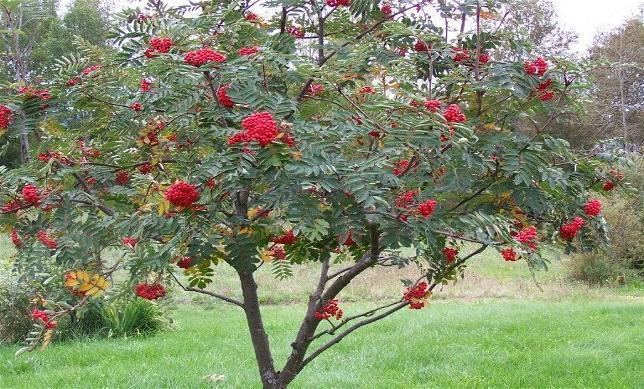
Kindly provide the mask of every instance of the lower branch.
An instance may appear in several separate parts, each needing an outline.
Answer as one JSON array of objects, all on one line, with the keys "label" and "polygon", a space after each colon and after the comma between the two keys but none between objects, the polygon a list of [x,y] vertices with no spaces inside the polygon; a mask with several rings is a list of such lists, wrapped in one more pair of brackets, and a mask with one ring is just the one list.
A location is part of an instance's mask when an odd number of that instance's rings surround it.
[{"label": "lower branch", "polygon": [[232,298],[210,291],[202,289],[191,287],[186,286],[182,284],[174,274],[174,273],[170,272],[171,276],[179,286],[185,291],[195,292],[207,295],[220,299],[224,301],[238,306],[244,308],[244,304],[241,302]]}]

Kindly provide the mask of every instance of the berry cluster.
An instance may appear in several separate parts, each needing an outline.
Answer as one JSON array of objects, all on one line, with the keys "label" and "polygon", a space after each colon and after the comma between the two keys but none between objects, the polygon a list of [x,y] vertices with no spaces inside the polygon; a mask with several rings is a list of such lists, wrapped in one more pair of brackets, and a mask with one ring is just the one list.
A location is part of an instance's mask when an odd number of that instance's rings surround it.
[{"label": "berry cluster", "polygon": [[4,105],[0,104],[0,129],[6,129],[9,125],[11,121],[12,117],[13,111]]},{"label": "berry cluster", "polygon": [[188,207],[199,200],[200,196],[196,186],[183,181],[177,181],[167,188],[164,194],[165,198],[172,204],[176,206],[183,207]]},{"label": "berry cluster", "polygon": [[11,200],[6,203],[1,207],[0,208],[0,212],[3,213],[11,213],[16,212],[21,209],[23,208],[23,206],[19,201],[15,200]]},{"label": "berry cluster", "polygon": [[515,261],[518,259],[518,255],[514,249],[512,248],[506,248],[502,250],[501,249],[501,254],[504,260],[507,261]]},{"label": "berry cluster", "polygon": [[241,56],[250,56],[258,53],[259,52],[259,48],[255,46],[251,46],[249,47],[245,47],[241,48],[238,50],[238,54]]},{"label": "berry cluster", "polygon": [[307,89],[307,93],[306,91],[307,96],[318,96],[324,93],[325,89],[323,85],[318,83],[311,83]]},{"label": "berry cluster", "polygon": [[455,260],[458,255],[459,251],[457,248],[451,247],[444,247],[442,251],[444,257],[447,263],[451,263]]},{"label": "berry cluster", "polygon": [[141,174],[147,174],[151,173],[153,169],[153,165],[147,162],[138,166],[137,169]]},{"label": "berry cluster", "polygon": [[249,12],[244,15],[244,19],[248,21],[257,21],[258,19],[258,15],[252,12]]},{"label": "berry cluster", "polygon": [[24,201],[29,204],[34,205],[38,205],[42,199],[40,191],[38,187],[32,184],[26,184],[22,189],[21,193]]},{"label": "berry cluster", "polygon": [[[411,162],[408,160],[400,160],[394,164],[394,166],[392,170],[392,173],[397,176],[400,176],[410,170],[410,166],[409,168]],[[416,167],[419,163],[415,162],[412,167]]]},{"label": "berry cluster", "polygon": [[140,84],[139,88],[141,92],[146,93],[144,92],[149,92],[151,89],[152,82],[146,79],[142,79],[140,82]]},{"label": "berry cluster", "polygon": [[11,240],[15,247],[20,247],[22,244],[23,243],[21,238],[16,229],[13,229],[10,234],[10,236]]},{"label": "berry cluster", "polygon": [[418,205],[418,210],[422,216],[426,219],[430,218],[434,212],[437,205],[437,201],[432,199],[430,199]]},{"label": "berry cluster", "polygon": [[397,196],[394,202],[395,206],[399,208],[407,209],[408,208],[414,203],[415,197],[417,195],[417,191],[415,190],[411,190],[403,192]]},{"label": "berry cluster", "polygon": [[484,64],[488,63],[490,58],[489,54],[485,53],[481,53],[479,56],[479,63]]},{"label": "berry cluster", "polygon": [[583,209],[586,215],[593,217],[599,215],[602,209],[602,203],[599,199],[594,199],[589,201],[584,205]]},{"label": "berry cluster", "polygon": [[143,105],[139,102],[135,102],[130,105],[129,108],[135,112],[140,112],[142,109],[143,111]]},{"label": "berry cluster", "polygon": [[352,239],[352,235],[353,236],[351,231],[349,231],[346,238],[343,243],[344,246],[352,246],[356,245],[356,242]]},{"label": "berry cluster", "polygon": [[292,25],[286,28],[286,32],[295,38],[303,38],[304,36],[304,32],[302,28],[297,26],[292,26]]},{"label": "berry cluster", "polygon": [[224,54],[209,48],[204,48],[188,52],[184,58],[184,62],[195,67],[199,67],[207,63],[211,62],[220,63],[224,62],[228,58]]},{"label": "berry cluster", "polygon": [[135,286],[134,290],[136,295],[142,298],[149,300],[155,300],[164,297],[166,294],[166,290],[164,286],[158,283],[149,284],[147,283],[140,283]]},{"label": "berry cluster", "polygon": [[350,0],[326,0],[326,4],[331,7],[346,6],[346,7],[350,6]]},{"label": "berry cluster", "polygon": [[160,53],[168,53],[172,47],[173,43],[172,39],[168,37],[160,38],[162,37],[155,37],[150,40],[150,48],[145,50],[144,54],[147,58],[151,58],[156,57]]},{"label": "berry cluster", "polygon": [[404,300],[410,302],[409,306],[411,310],[412,309],[420,309],[424,307],[427,301],[428,293],[428,284],[423,281],[411,287],[407,288],[403,297]]},{"label": "berry cluster", "polygon": [[426,52],[430,50],[430,46],[428,44],[421,40],[417,40],[414,45],[414,48],[416,52]]},{"label": "berry cluster", "polygon": [[453,53],[454,52],[453,56],[453,60],[456,62],[462,62],[466,61],[470,59],[470,55],[468,50],[463,48],[459,48],[455,47],[457,48],[452,48]]},{"label": "berry cluster", "polygon": [[526,245],[533,250],[537,250],[538,240],[538,233],[536,227],[532,226],[520,230],[516,235],[515,238],[519,243]]},{"label": "berry cluster", "polygon": [[18,88],[18,93],[27,96],[25,97],[36,98],[45,101],[51,99],[51,95],[49,89],[39,89],[29,86],[25,86],[27,87],[22,87]]},{"label": "berry cluster", "polygon": [[282,235],[276,237],[272,239],[272,242],[278,244],[290,245],[295,243],[297,239],[297,238],[294,234],[293,230],[288,230],[287,232]]},{"label": "berry cluster", "polygon": [[37,238],[43,245],[52,250],[56,250],[58,246],[58,244],[56,240],[52,237],[44,230],[41,230],[37,232],[36,236]]},{"label": "berry cluster", "polygon": [[433,99],[431,100],[429,100],[425,101],[424,105],[427,110],[431,112],[436,112],[440,109],[441,105],[441,103],[439,100]]},{"label": "berry cluster", "polygon": [[83,76],[88,76],[93,73],[101,69],[102,65],[98,64],[97,65],[93,65],[86,68],[81,71],[83,72],[81,72]]},{"label": "berry cluster", "polygon": [[283,247],[279,246],[275,246],[271,248],[270,252],[273,257],[278,260],[282,260],[286,258],[286,253]]},{"label": "berry cluster", "polygon": [[128,172],[124,170],[121,170],[116,173],[115,179],[115,183],[118,185],[124,186],[128,184],[129,182],[130,177]]},{"label": "berry cluster", "polygon": [[623,180],[624,176],[624,174],[614,169],[609,170],[609,175],[613,178],[606,181],[605,181],[602,187],[604,191],[610,191],[615,187],[616,183],[617,182]]},{"label": "berry cluster", "polygon": [[230,84],[224,84],[219,87],[216,92],[216,96],[218,101],[223,107],[230,108],[234,107],[234,103],[233,101],[227,93],[228,88],[229,90]]},{"label": "berry cluster", "polygon": [[343,317],[343,311],[339,307],[337,299],[333,299],[326,302],[320,309],[316,311],[314,315],[317,320],[325,320],[334,317],[339,320]]},{"label": "berry cluster", "polygon": [[186,269],[190,268],[193,260],[192,257],[187,256],[183,256],[176,264],[179,268]]},{"label": "berry cluster", "polygon": [[459,106],[455,104],[450,104],[443,113],[445,120],[451,123],[464,123],[467,119],[465,115],[461,110]]},{"label": "berry cluster", "polygon": [[241,125],[245,131],[240,132],[229,138],[228,144],[247,143],[253,141],[257,141],[263,147],[269,144],[277,138],[278,134],[277,125],[271,113],[263,111],[261,112],[255,113],[243,119]]},{"label": "berry cluster", "polygon": [[392,10],[391,4],[387,3],[383,3],[380,9],[380,10],[382,13],[384,15],[388,17],[392,15],[393,11]]},{"label": "berry cluster", "polygon": [[52,160],[56,160],[63,165],[70,166],[74,163],[69,157],[65,156],[61,153],[56,151],[47,151],[39,154],[37,158],[42,162],[47,163]]},{"label": "berry cluster", "polygon": [[122,238],[122,244],[126,247],[133,250],[136,246],[138,242],[139,241],[135,238],[130,236],[126,236]]},{"label": "berry cluster", "polygon": [[523,66],[526,73],[530,75],[534,75],[543,76],[548,69],[548,64],[543,57],[539,57],[533,61],[526,61]]},{"label": "berry cluster", "polygon": [[359,89],[358,93],[363,94],[374,94],[376,91],[374,87],[370,86],[363,86],[363,87]]},{"label": "berry cluster", "polygon": [[582,228],[586,222],[580,217],[575,217],[573,220],[561,226],[559,232],[561,237],[565,240],[572,240]]},{"label": "berry cluster", "polygon": [[47,312],[41,310],[35,309],[34,309],[31,314],[32,319],[35,320],[39,320],[43,323],[45,324],[45,328],[48,329],[53,329],[57,327],[57,322],[55,321],[51,321]]},{"label": "berry cluster", "polygon": [[554,96],[554,95],[553,91],[549,89],[553,82],[552,79],[548,79],[538,84],[536,90],[536,96],[542,101],[546,101],[551,100]]}]

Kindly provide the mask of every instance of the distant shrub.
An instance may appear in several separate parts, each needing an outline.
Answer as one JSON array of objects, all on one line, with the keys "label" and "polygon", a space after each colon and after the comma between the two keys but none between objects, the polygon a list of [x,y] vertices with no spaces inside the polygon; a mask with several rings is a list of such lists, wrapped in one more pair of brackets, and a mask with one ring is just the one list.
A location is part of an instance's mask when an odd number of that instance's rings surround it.
[{"label": "distant shrub", "polygon": [[30,315],[30,301],[31,293],[24,288],[20,288],[16,277],[7,272],[0,270],[0,343],[14,343],[24,338],[32,327],[32,321]]},{"label": "distant shrub", "polygon": [[644,279],[644,200],[642,194],[644,187],[644,161],[640,159],[629,169],[625,169],[626,180],[635,190],[631,196],[614,197],[609,201],[604,201],[604,208],[602,212],[610,227],[609,231],[610,245],[601,251],[577,254],[572,257],[569,263],[572,278],[593,284],[620,283],[641,283]]}]

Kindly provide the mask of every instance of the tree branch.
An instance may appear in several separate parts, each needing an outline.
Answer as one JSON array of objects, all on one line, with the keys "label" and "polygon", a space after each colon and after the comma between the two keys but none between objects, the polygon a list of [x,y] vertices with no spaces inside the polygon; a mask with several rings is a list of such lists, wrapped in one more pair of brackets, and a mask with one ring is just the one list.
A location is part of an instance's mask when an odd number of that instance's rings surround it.
[{"label": "tree branch", "polygon": [[227,297],[214,292],[202,289],[192,287],[188,287],[182,284],[174,274],[173,272],[168,272],[171,276],[179,286],[185,291],[195,292],[211,296],[240,307],[244,309],[244,304],[241,302],[232,298]]}]

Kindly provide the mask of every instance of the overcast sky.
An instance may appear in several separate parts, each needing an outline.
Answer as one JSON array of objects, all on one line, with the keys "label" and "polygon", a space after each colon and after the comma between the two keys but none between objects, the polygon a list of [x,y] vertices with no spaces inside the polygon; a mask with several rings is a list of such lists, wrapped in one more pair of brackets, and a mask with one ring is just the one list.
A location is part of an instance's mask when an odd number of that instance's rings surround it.
[{"label": "overcast sky", "polygon": [[[559,19],[564,27],[575,32],[579,35],[579,40],[576,49],[581,52],[592,44],[593,38],[597,32],[611,29],[619,25],[628,18],[635,15],[641,15],[644,10],[644,0],[552,0],[558,10]],[[113,0],[112,3],[117,7],[128,6],[142,6],[146,1],[141,1]],[[172,4],[186,4],[188,0],[165,0]],[[63,0],[63,4],[69,4],[73,0]]]}]

